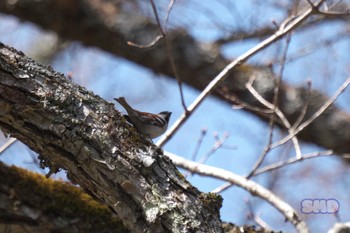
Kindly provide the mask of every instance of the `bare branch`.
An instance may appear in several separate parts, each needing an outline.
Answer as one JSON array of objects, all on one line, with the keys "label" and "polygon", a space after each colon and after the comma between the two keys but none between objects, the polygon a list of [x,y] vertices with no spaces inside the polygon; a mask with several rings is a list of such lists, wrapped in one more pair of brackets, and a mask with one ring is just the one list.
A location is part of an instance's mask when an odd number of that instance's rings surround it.
[{"label": "bare branch", "polygon": [[176,0],[171,0],[169,3],[166,16],[165,23],[164,22],[165,32],[168,24],[168,22],[170,15],[171,12]]},{"label": "bare branch", "polygon": [[[280,39],[300,25],[303,22],[310,16],[314,13],[314,8],[309,8],[311,9],[306,10],[303,14],[296,18],[290,23],[286,26],[277,30],[274,34],[240,56],[229,64],[210,82],[196,99],[187,109],[165,134],[157,143],[158,146],[163,146],[172,136],[183,124],[193,112],[201,103],[212,90],[216,87],[226,78],[228,73],[235,67],[243,63],[252,56],[270,45],[276,41]],[[325,0],[321,0],[314,6],[318,7]]]},{"label": "bare branch", "polygon": [[325,156],[330,156],[334,155],[333,151],[331,150],[327,150],[329,151],[317,152],[316,152],[304,155],[300,157],[298,157],[296,156],[285,161],[281,161],[270,165],[268,165],[260,169],[256,170],[257,171],[253,174],[255,175],[258,175],[263,173],[277,169],[282,167],[288,165],[303,161],[304,160],[318,157]]},{"label": "bare branch", "polygon": [[299,116],[291,128],[292,128],[292,131],[294,131],[302,121],[304,118],[306,114],[309,104],[310,100],[311,88],[311,81],[308,81],[307,84],[307,93],[306,102],[301,111]]},{"label": "bare branch", "polygon": [[232,184],[236,185],[246,190],[252,194],[259,197],[268,202],[277,209],[285,216],[287,220],[293,224],[299,233],[303,232],[304,233],[309,232],[306,224],[301,218],[297,212],[293,208],[270,191],[266,189],[257,183],[253,181],[223,169],[202,164],[184,159],[184,158],[168,152],[163,153],[171,158],[174,164],[178,166],[192,171],[204,176],[214,177],[223,180],[228,181]]},{"label": "bare branch", "polygon": [[[229,136],[228,134],[225,134],[221,140],[218,136],[219,135],[214,135],[215,141],[215,142],[211,149],[199,159],[198,163],[203,164],[206,162],[209,157],[215,153],[218,149],[222,148],[225,142]],[[189,173],[184,176],[187,178],[192,176],[193,172],[189,172]]]},{"label": "bare branch", "polygon": [[0,154],[1,154],[7,149],[14,143],[18,140],[15,138],[10,138],[8,141],[3,144],[0,148]]},{"label": "bare branch", "polygon": [[261,216],[257,216],[254,212],[252,204],[250,200],[248,198],[246,201],[248,208],[248,219],[253,221],[257,224],[263,228],[269,230],[267,231],[271,231],[272,228],[264,221],[259,217]]},{"label": "bare branch", "polygon": [[[247,88],[257,100],[273,112],[275,112],[285,127],[288,131],[289,134],[293,133],[292,128],[291,130],[291,125],[284,115],[282,111],[277,107],[277,103],[274,104],[270,103],[266,100],[254,89],[252,85],[252,81],[249,81],[246,86]],[[247,177],[248,178],[249,178],[254,175],[254,173],[258,168],[263,161],[267,154],[272,148],[272,130],[270,125],[270,132],[269,141],[267,145],[264,149],[256,162],[253,167],[252,170]],[[295,149],[296,155],[296,156],[300,158],[301,156],[301,152],[299,143],[296,137],[292,137],[292,141]]]},{"label": "bare branch", "polygon": [[343,91],[347,88],[350,83],[350,76],[339,88],[333,96],[316,112],[307,120],[299,126],[291,133],[289,133],[289,135],[277,142],[272,145],[271,147],[274,148],[283,144],[289,140],[296,135],[315,120],[329,108],[335,101]]},{"label": "bare branch", "polygon": [[154,44],[155,46],[157,42],[163,38],[163,35],[160,35],[156,36],[154,40],[152,40],[149,44],[143,45],[141,45],[131,41],[127,41],[127,44],[130,46],[136,47],[141,49],[150,48],[154,46]]},{"label": "bare branch", "polygon": [[[162,35],[164,39],[165,47],[170,64],[175,77],[177,81],[180,93],[181,101],[181,103],[186,112],[186,108],[187,109],[184,98],[182,81],[179,74],[178,70],[175,63],[174,57],[173,57],[171,44],[167,39],[166,33],[161,24],[155,4],[153,0],[150,0],[154,14],[155,14],[157,24]],[[170,10],[172,9],[172,5],[169,5],[168,14],[170,14]],[[168,16],[166,20],[167,22],[168,18]]]},{"label": "bare branch", "polygon": [[[304,155],[302,157],[298,158],[296,156],[285,161],[281,161],[264,167],[256,170],[254,174],[255,176],[266,172],[270,171],[289,165],[308,159],[315,158],[322,156],[328,156],[335,155],[332,150],[327,150],[329,151],[320,152],[316,152]],[[211,192],[217,193],[220,193],[232,186],[232,183],[228,182],[227,182],[216,188]]]}]

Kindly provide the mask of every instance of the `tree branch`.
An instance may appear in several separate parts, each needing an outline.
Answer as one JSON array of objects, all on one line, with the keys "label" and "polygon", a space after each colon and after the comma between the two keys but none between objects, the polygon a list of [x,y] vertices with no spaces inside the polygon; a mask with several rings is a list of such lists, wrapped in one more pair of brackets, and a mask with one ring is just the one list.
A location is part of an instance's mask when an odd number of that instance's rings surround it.
[{"label": "tree branch", "polygon": [[54,72],[52,68],[43,66],[26,57],[21,53],[0,43],[0,129],[7,134],[18,139],[40,154],[41,165],[50,168],[53,172],[63,167],[67,172],[67,176],[73,183],[77,183],[88,193],[105,204],[114,211],[127,227],[133,232],[222,232],[219,210],[221,206],[221,196],[207,195],[200,192],[186,181],[167,157],[163,156],[162,151],[136,132],[115,109],[113,105],[67,79],[61,74]]},{"label": "tree branch", "polygon": [[195,162],[187,160],[177,155],[166,152],[166,153],[174,162],[178,166],[184,168],[201,175],[218,178],[223,180],[228,181],[233,185],[236,185],[246,190],[252,194],[257,196],[268,202],[281,212],[285,216],[287,220],[293,224],[299,233],[305,233],[309,232],[306,224],[295,210],[289,205],[273,193],[260,185],[251,180],[250,180],[226,170]]}]

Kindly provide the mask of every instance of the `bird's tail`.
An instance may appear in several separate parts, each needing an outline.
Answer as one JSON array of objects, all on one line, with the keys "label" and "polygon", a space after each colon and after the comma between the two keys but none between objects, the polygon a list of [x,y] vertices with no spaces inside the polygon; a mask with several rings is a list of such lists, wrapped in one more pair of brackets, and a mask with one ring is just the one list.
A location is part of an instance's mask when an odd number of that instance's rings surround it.
[{"label": "bird's tail", "polygon": [[118,97],[120,98],[115,98],[113,99],[119,103],[119,104],[125,108],[126,111],[127,109],[127,112],[132,111],[133,111],[133,109],[126,101],[124,97]]}]

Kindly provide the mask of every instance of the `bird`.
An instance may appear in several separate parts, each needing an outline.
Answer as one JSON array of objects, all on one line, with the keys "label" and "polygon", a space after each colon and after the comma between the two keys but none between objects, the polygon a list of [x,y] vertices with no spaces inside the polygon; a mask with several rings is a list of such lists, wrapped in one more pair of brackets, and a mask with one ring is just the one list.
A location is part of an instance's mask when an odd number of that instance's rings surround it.
[{"label": "bird", "polygon": [[116,101],[126,110],[128,115],[124,115],[129,122],[142,134],[151,139],[156,138],[163,134],[167,129],[170,118],[172,113],[168,111],[163,111],[156,114],[146,112],[142,112],[135,109],[130,106],[127,102],[124,97],[114,98],[115,102]]}]

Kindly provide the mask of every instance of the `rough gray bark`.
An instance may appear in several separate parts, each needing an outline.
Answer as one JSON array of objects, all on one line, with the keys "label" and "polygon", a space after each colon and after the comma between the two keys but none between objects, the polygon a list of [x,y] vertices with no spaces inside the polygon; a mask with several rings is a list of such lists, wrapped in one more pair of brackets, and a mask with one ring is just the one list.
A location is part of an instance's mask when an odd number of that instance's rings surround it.
[{"label": "rough gray bark", "polygon": [[0,43],[0,130],[18,139],[40,154],[41,164],[54,171],[60,168],[66,169],[68,178],[74,183],[78,184],[86,191],[111,208],[132,232],[222,232],[219,210],[221,206],[221,197],[202,193],[188,183],[173,165],[168,158],[163,156],[162,151],[137,133],[114,108],[113,104],[107,102],[83,88],[74,84],[61,74],[55,72],[49,67],[42,66],[13,49]]},{"label": "rough gray bark", "polygon": [[[111,53],[129,60],[160,73],[173,77],[173,73],[169,63],[163,41],[158,42],[154,47],[147,49],[141,49],[133,47],[127,45],[127,41],[133,41],[142,45],[147,44],[160,34],[159,30],[156,24],[134,12],[127,11],[122,7],[122,3],[113,5],[110,1],[91,0],[79,1],[80,0],[63,1],[59,0],[35,1],[19,0],[10,4],[6,1],[0,1],[0,11],[33,22],[42,27],[54,31],[63,38],[71,40],[77,40],[87,45],[95,46]],[[228,62],[221,54],[217,44],[204,45],[192,37],[183,29],[168,31],[167,38],[172,47],[172,53],[182,81],[200,90],[204,88],[211,80]],[[268,67],[244,66],[233,71],[223,84],[213,94],[230,104],[245,104],[253,106],[260,106],[256,99],[246,90],[245,85],[252,76],[256,77],[254,86],[265,99],[272,100],[275,74]],[[298,135],[302,139],[333,150],[337,153],[350,153],[350,115],[335,107],[333,107]],[[317,91],[313,91],[309,101],[306,87],[294,87],[283,83],[278,105],[292,125],[301,113],[303,106],[310,103],[305,117],[311,116],[323,103],[328,97]],[[265,121],[269,121],[269,115],[247,109]],[[331,20],[348,20],[348,17],[340,16],[325,18]],[[322,22],[323,16],[316,17],[314,22]]]}]

